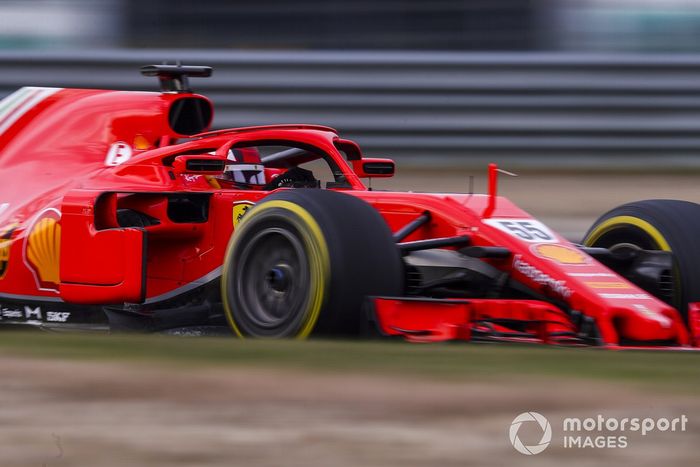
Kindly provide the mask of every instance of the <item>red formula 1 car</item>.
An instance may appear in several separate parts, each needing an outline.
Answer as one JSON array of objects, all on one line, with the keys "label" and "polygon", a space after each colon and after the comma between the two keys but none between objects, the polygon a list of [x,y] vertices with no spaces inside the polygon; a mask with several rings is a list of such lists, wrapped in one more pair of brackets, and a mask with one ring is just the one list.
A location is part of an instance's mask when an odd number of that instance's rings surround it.
[{"label": "red formula 1 car", "polygon": [[489,194],[435,194],[371,191],[360,179],[392,176],[395,164],[390,160],[365,158],[357,144],[342,138],[331,128],[309,125],[282,125],[207,131],[213,115],[209,100],[188,90],[188,76],[209,76],[208,67],[150,66],[141,71],[160,78],[161,93],[75,89],[23,88],[0,102],[0,236],[0,316],[2,324],[30,324],[52,329],[132,329],[162,331],[226,329],[238,336],[305,338],[310,335],[354,335],[371,331],[416,341],[457,339],[502,340],[621,346],[691,347],[699,341],[695,305],[669,294],[674,255],[654,247],[616,248],[574,245],[496,193],[497,169],[491,166]]}]

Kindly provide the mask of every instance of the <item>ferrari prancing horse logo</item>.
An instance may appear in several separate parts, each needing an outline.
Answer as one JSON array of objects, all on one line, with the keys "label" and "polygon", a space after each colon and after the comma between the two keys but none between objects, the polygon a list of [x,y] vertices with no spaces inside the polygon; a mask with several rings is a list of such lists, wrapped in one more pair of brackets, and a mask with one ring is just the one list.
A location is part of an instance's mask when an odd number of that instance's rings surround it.
[{"label": "ferrari prancing horse logo", "polygon": [[255,204],[249,201],[239,201],[234,203],[233,210],[233,227],[236,228],[250,208]]}]

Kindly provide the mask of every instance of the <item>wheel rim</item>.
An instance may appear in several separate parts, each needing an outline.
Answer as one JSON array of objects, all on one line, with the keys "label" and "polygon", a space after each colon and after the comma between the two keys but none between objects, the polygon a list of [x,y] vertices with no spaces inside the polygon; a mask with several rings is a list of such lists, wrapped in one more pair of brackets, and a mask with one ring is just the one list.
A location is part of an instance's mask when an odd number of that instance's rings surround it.
[{"label": "wheel rim", "polygon": [[299,323],[302,319],[309,300],[309,266],[302,241],[290,231],[277,227],[269,227],[255,234],[245,245],[238,260],[235,288],[239,298],[240,316],[250,323],[254,334],[256,329],[263,335],[272,335],[285,334]]}]

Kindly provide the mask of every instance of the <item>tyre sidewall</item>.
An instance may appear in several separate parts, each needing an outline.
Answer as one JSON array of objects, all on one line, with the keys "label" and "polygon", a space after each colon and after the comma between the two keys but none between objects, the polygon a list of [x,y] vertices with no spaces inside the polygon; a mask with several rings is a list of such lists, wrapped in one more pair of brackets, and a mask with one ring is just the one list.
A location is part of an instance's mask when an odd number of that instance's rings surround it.
[{"label": "tyre sidewall", "polygon": [[610,232],[616,225],[625,226],[618,219],[632,218],[641,221],[629,225],[644,232],[651,238],[659,250],[670,251],[674,256],[674,273],[679,280],[680,292],[674,304],[685,318],[687,314],[688,303],[700,301],[700,205],[686,201],[674,200],[647,200],[626,204],[614,209],[599,218],[585,235],[583,243],[589,246],[602,236],[600,226],[606,223],[611,223]]},{"label": "tyre sidewall", "polygon": [[[403,263],[388,226],[378,211],[362,200],[354,196],[332,191],[313,189],[280,190],[270,195],[246,214],[230,242],[224,267],[225,273],[234,263],[237,238],[255,225],[254,220],[273,205],[283,205],[290,217],[302,221],[301,228],[312,232],[311,236],[319,249],[326,252],[323,256],[324,265],[323,284],[313,290],[323,290],[323,296],[320,312],[312,316],[296,337],[307,337],[312,331],[314,335],[355,336],[360,332],[362,317],[361,310],[365,297],[375,295],[394,296],[403,294]],[[235,305],[235,299],[223,286],[222,294],[229,303],[225,308]]]}]

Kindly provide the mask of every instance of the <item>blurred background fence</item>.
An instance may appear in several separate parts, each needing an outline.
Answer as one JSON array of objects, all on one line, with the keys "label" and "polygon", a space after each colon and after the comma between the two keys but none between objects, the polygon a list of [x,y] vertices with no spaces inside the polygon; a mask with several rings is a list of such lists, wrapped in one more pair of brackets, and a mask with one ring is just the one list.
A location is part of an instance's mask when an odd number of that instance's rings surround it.
[{"label": "blurred background fence", "polygon": [[45,51],[0,51],[0,96],[24,85],[156,90],[156,81],[138,75],[138,65],[167,61],[215,66],[215,75],[209,79],[192,79],[193,88],[211,97],[216,105],[215,127],[223,127],[292,122],[328,124],[361,143],[368,154],[392,156],[409,163],[461,166],[479,165],[489,160],[536,168],[616,166],[647,169],[700,167],[700,55],[525,53],[291,51],[139,50]]},{"label": "blurred background fence", "polygon": [[700,169],[700,0],[432,0],[316,0],[251,2],[247,0],[199,0],[195,2],[161,0],[0,0],[0,97],[23,85],[103,87],[118,89],[155,89],[157,84],[137,74],[137,66],[164,61],[214,65],[216,74],[209,80],[193,80],[194,88],[212,97],[217,106],[216,127],[292,122],[316,122],[330,125],[364,145],[368,154],[394,156],[405,164],[456,166],[481,166],[490,159],[520,168],[544,168]]}]

